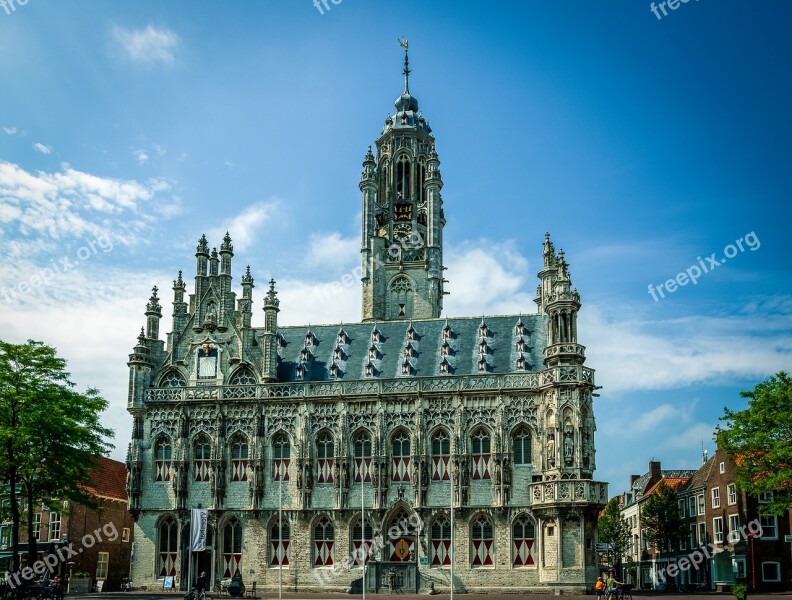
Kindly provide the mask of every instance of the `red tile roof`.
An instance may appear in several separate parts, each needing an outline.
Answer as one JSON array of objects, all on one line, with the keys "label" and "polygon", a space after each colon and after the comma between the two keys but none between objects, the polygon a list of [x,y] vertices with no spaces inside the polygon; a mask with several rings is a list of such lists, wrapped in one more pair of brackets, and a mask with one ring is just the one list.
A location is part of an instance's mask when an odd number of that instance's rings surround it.
[{"label": "red tile roof", "polygon": [[127,501],[126,483],[127,473],[126,466],[124,463],[104,457],[96,457],[97,464],[95,468],[91,471],[89,484],[84,487],[86,491],[96,496],[101,497]]},{"label": "red tile roof", "polygon": [[662,482],[663,482],[674,490],[677,490],[689,481],[690,478],[665,477],[661,479],[645,492],[644,497],[646,497],[652,494]]}]

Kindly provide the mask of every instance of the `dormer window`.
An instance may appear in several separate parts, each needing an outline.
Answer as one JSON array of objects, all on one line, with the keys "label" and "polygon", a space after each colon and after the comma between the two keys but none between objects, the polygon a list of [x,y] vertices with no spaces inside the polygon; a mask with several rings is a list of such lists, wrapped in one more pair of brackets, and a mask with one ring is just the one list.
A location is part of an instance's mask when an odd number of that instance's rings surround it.
[{"label": "dormer window", "polygon": [[445,340],[449,339],[451,334],[451,330],[449,326],[447,325],[443,328],[442,333],[444,341]]},{"label": "dormer window", "polygon": [[519,337],[520,336],[524,335],[524,324],[520,321],[519,321],[516,327],[516,333]]},{"label": "dormer window", "polygon": [[399,306],[399,316],[401,317],[406,316],[406,308],[405,310],[406,305],[402,303],[400,303]]},{"label": "dormer window", "polygon": [[448,356],[450,351],[450,347],[448,343],[446,342],[445,341],[441,347],[441,355],[444,356]]},{"label": "dormer window", "polygon": [[368,377],[372,377],[373,373],[373,366],[370,362],[365,365],[365,376]]},{"label": "dormer window", "polygon": [[337,335],[337,344],[342,345],[346,343],[346,335],[344,331],[342,330],[341,329]]},{"label": "dormer window", "polygon": [[525,370],[525,360],[523,356],[520,356],[517,360],[517,370]]},{"label": "dormer window", "polygon": [[487,325],[483,322],[482,322],[479,329],[479,333],[480,337],[487,337],[488,329],[487,330]]},{"label": "dormer window", "polygon": [[519,339],[517,342],[516,347],[516,351],[520,352],[524,352],[525,350],[525,343],[523,339]]},{"label": "dormer window", "polygon": [[341,360],[342,358],[342,351],[340,347],[336,347],[334,350],[334,360]]},{"label": "dormer window", "polygon": [[487,344],[485,340],[482,340],[479,345],[479,353],[483,355],[487,353]]},{"label": "dormer window", "polygon": [[412,346],[408,344],[405,348],[404,350],[404,354],[405,358],[409,358],[412,357]]},{"label": "dormer window", "polygon": [[369,359],[376,359],[377,357],[377,350],[376,346],[372,345],[369,349]]},{"label": "dormer window", "polygon": [[301,352],[301,359],[303,362],[307,362],[309,360],[311,355],[309,350],[305,347]]},{"label": "dormer window", "polygon": [[380,333],[379,331],[375,329],[372,333],[372,343],[379,343],[380,341]]},{"label": "dormer window", "polygon": [[482,356],[478,362],[478,371],[483,372],[487,370],[487,363],[483,356]]},{"label": "dormer window", "polygon": [[402,375],[409,375],[411,371],[411,366],[409,362],[408,361],[404,361],[402,365]]},{"label": "dormer window", "polygon": [[298,381],[302,381],[304,378],[305,369],[304,366],[300,365],[296,368],[295,375],[295,379]]},{"label": "dormer window", "polygon": [[416,339],[415,338],[416,332],[412,326],[408,329],[407,334],[408,340],[412,341]]},{"label": "dormer window", "polygon": [[329,372],[330,378],[334,379],[337,378],[338,373],[338,369],[337,365],[334,363],[330,366]]},{"label": "dormer window", "polygon": [[442,374],[447,374],[448,372],[448,361],[444,359],[440,362],[439,368],[439,372]]},{"label": "dormer window", "polygon": [[314,337],[312,333],[310,331],[306,336],[305,341],[305,345],[308,346],[312,346]]}]

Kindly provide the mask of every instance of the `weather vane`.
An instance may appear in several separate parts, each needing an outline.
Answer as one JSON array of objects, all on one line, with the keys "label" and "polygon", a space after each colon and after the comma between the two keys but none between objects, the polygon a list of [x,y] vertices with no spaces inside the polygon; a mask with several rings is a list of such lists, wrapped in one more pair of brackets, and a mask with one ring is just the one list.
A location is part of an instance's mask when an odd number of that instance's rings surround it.
[{"label": "weather vane", "polygon": [[405,36],[401,36],[398,40],[399,45],[407,51],[408,49],[409,43],[406,37]]}]

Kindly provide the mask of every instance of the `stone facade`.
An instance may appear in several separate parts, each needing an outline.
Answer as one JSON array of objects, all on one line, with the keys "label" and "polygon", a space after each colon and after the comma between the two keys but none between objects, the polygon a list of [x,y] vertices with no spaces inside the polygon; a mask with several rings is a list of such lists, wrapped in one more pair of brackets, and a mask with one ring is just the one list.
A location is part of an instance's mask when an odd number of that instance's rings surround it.
[{"label": "stone facade", "polygon": [[209,509],[209,549],[196,555],[196,570],[206,570],[214,582],[239,572],[247,585],[300,591],[361,589],[363,554],[369,558],[365,584],[369,590],[449,589],[453,555],[454,590],[580,593],[596,578],[596,518],[607,497],[607,485],[594,480],[594,371],[584,366],[585,348],[576,342],[580,296],[572,287],[567,263],[546,235],[534,315],[441,319],[443,290],[441,178],[434,138],[409,89],[409,70],[405,54],[405,88],[377,143],[377,155],[366,153],[360,187],[363,198],[363,318],[361,323],[295,327],[278,326],[279,301],[273,280],[265,296],[263,327],[252,326],[253,282],[249,267],[241,280],[242,298],[232,292],[232,241],[227,234],[217,253],[202,236],[197,248],[194,291],[185,302],[186,286],[180,272],[173,286],[173,329],[163,342],[158,334],[162,311],[156,287],[146,308],[147,322],[130,357],[129,411],[134,419],[129,454],[129,504],[136,521],[135,585],[158,589],[167,575],[187,585],[189,508]]}]

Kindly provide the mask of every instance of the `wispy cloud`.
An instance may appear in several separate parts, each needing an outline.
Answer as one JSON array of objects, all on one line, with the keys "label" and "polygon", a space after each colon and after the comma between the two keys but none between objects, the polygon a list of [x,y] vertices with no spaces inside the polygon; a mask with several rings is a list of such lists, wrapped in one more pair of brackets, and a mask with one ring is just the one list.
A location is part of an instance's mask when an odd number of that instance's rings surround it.
[{"label": "wispy cloud", "polygon": [[137,149],[132,152],[134,157],[138,162],[140,164],[144,164],[148,162],[150,157],[147,152],[143,149]]},{"label": "wispy cloud", "polygon": [[47,155],[51,154],[52,150],[51,146],[46,145],[38,142],[37,142],[33,144],[33,148],[37,151],[39,152]]},{"label": "wispy cloud", "polygon": [[180,45],[180,37],[173,31],[166,28],[157,28],[150,24],[145,29],[132,29],[116,26],[112,28],[112,35],[122,52],[124,58],[137,63],[159,63],[171,65],[175,62],[175,53]]},{"label": "wispy cloud", "polygon": [[17,133],[17,127],[7,127],[3,127],[4,132],[8,135],[13,135]]},{"label": "wispy cloud", "polygon": [[220,239],[228,231],[232,239],[236,252],[244,252],[255,240],[257,234],[281,204],[279,200],[274,199],[268,201],[256,203],[246,208],[239,214],[223,221],[220,225],[207,232],[207,236],[211,239]]}]

